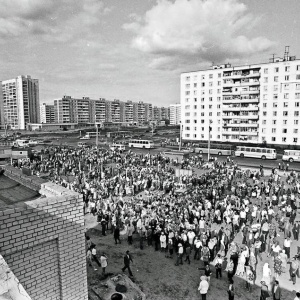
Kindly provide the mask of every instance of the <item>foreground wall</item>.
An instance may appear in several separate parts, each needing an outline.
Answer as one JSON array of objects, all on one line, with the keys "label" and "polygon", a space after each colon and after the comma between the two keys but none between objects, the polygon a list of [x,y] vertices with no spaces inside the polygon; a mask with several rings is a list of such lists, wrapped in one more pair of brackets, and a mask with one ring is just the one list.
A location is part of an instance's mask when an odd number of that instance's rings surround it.
[{"label": "foreground wall", "polygon": [[64,196],[47,197],[19,204],[13,207],[0,207],[0,251],[7,263],[29,295],[34,300],[50,300],[54,299],[71,300],[83,300],[88,299],[87,292],[86,260],[85,256],[84,221],[82,199],[77,193],[71,192],[59,193]]}]

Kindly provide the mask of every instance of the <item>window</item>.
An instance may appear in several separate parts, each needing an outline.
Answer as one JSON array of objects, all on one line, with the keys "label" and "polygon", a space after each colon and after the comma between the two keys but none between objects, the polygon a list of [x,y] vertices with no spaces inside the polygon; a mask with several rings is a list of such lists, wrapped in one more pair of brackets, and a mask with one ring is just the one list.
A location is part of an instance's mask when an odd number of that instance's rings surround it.
[{"label": "window", "polygon": [[300,79],[300,75],[298,73],[296,76],[296,80],[299,80]]},{"label": "window", "polygon": [[265,68],[264,70],[264,74],[268,74],[268,68]]},{"label": "window", "polygon": [[209,109],[212,109],[212,105],[209,105]]},{"label": "window", "polygon": [[273,94],[273,98],[274,100],[278,99],[278,94]]},{"label": "window", "polygon": [[299,102],[295,102],[295,107],[299,107]]},{"label": "window", "polygon": [[187,127],[184,129],[189,130],[190,130],[190,127]]},{"label": "window", "polygon": [[276,137],[272,137],[272,141],[276,142],[274,141],[276,141]]},{"label": "window", "polygon": [[209,82],[209,86],[213,86],[213,82]]},{"label": "window", "polygon": [[204,134],[201,134],[201,138],[204,139]]},{"label": "window", "polygon": [[204,120],[201,120],[201,123],[204,123]]},{"label": "window", "polygon": [[195,125],[197,122],[197,120],[194,120]]},{"label": "window", "polygon": [[212,97],[209,97],[209,101],[212,101]]},{"label": "window", "polygon": [[197,83],[194,83],[194,88],[197,88]]},{"label": "window", "polygon": [[276,125],[277,121],[278,120],[273,120],[272,123],[274,125]]},{"label": "window", "polygon": [[190,88],[190,84],[186,84],[185,87],[186,88]]},{"label": "window", "polygon": [[272,128],[272,133],[276,133],[276,128]]},{"label": "window", "polygon": [[205,99],[203,98],[201,98],[201,102],[204,102]]},{"label": "window", "polygon": [[263,124],[265,125],[266,124],[266,120],[263,120],[262,123]]},{"label": "window", "polygon": [[204,111],[203,113],[202,111],[201,116],[205,116]]},{"label": "window", "polygon": [[201,127],[201,130],[204,131],[204,127]]},{"label": "window", "polygon": [[202,75],[201,78],[203,81],[205,79],[205,75]]},{"label": "window", "polygon": [[185,120],[185,123],[190,123],[190,120]]},{"label": "window", "polygon": [[217,109],[220,109],[220,104],[218,104],[217,107]]},{"label": "window", "polygon": [[298,129],[294,129],[293,132],[294,133],[298,133]]},{"label": "window", "polygon": [[194,98],[194,102],[197,102],[197,98]]},{"label": "window", "polygon": [[278,76],[274,76],[274,82],[278,82]]},{"label": "window", "polygon": [[277,102],[274,102],[273,104],[273,108],[274,106],[276,109],[277,105]]},{"label": "window", "polygon": [[221,89],[217,89],[217,93],[221,93]]},{"label": "window", "polygon": [[222,74],[220,73],[218,73],[218,77],[221,78],[222,76]]},{"label": "window", "polygon": [[284,102],[283,105],[284,107],[288,107],[288,102]]},{"label": "window", "polygon": [[294,116],[298,117],[299,115],[299,111],[294,111]]},{"label": "window", "polygon": [[294,125],[298,125],[298,120],[294,120]]},{"label": "window", "polygon": [[201,109],[205,109],[205,105],[201,105]]},{"label": "window", "polygon": [[186,81],[190,81],[190,76],[187,76],[186,79]]},{"label": "window", "polygon": [[187,104],[189,102],[189,98],[187,98],[185,100]]},{"label": "window", "polygon": [[192,136],[195,138],[197,138],[197,135],[195,134]]},{"label": "window", "polygon": [[186,111],[185,116],[190,116],[190,114],[191,113],[187,112]]},{"label": "window", "polygon": [[194,109],[197,109],[197,105],[194,105]]},{"label": "window", "polygon": [[220,116],[220,112],[217,112],[217,116]]},{"label": "window", "polygon": [[288,116],[288,111],[283,111],[283,116]]},{"label": "window", "polygon": [[212,116],[212,112],[209,112],[209,116]]},{"label": "window", "polygon": [[299,71],[300,71],[300,65],[297,65],[296,70]]},{"label": "window", "polygon": [[200,86],[205,87],[205,83],[204,82],[200,84],[202,85]]},{"label": "window", "polygon": [[284,93],[284,99],[289,99],[289,93]]},{"label": "window", "polygon": [[266,116],[267,114],[267,112],[265,110],[263,113],[263,116]]},{"label": "window", "polygon": [[190,105],[186,105],[185,108],[186,109],[190,109]]},{"label": "window", "polygon": [[275,67],[274,70],[275,73],[278,73],[279,71],[279,67]]},{"label": "window", "polygon": [[295,99],[300,99],[300,93],[295,93]]},{"label": "window", "polygon": [[266,108],[267,107],[267,103],[263,103],[263,108]]},{"label": "window", "polygon": [[285,68],[285,72],[289,72],[290,70],[290,66],[286,66]]},{"label": "window", "polygon": [[273,112],[273,116],[277,116],[277,112],[275,112],[277,111]]},{"label": "window", "polygon": [[273,88],[274,91],[278,91],[278,85],[274,85]]},{"label": "window", "polygon": [[221,81],[218,81],[217,85],[220,86],[221,85]]},{"label": "window", "polygon": [[286,137],[283,137],[282,140],[282,142],[286,142]]},{"label": "window", "polygon": [[264,87],[264,91],[268,91],[268,86],[265,85]]},{"label": "window", "polygon": [[266,128],[262,128],[262,133],[266,133]]},{"label": "window", "polygon": [[287,129],[284,129],[283,128],[282,133],[286,134],[287,133]]},{"label": "window", "polygon": [[197,95],[197,90],[194,90],[194,95]]},{"label": "window", "polygon": [[293,138],[293,142],[296,143],[297,143],[298,139],[297,138]]},{"label": "window", "polygon": [[186,137],[190,137],[190,134],[185,134]]},{"label": "window", "polygon": [[217,101],[221,101],[221,97],[217,97]]},{"label": "window", "polygon": [[195,132],[197,129],[197,127],[194,127]]},{"label": "window", "polygon": [[289,75],[286,75],[285,78],[286,81],[290,80],[289,79]]},{"label": "window", "polygon": [[209,94],[212,94],[213,92],[213,90],[211,89],[209,89]]},{"label": "window", "polygon": [[300,84],[296,84],[296,90],[300,90]]},{"label": "window", "polygon": [[267,83],[268,83],[268,77],[264,77],[264,81],[262,82]]},{"label": "window", "polygon": [[283,120],[283,125],[286,125],[287,124],[287,120]]},{"label": "window", "polygon": [[186,95],[190,95],[190,91],[186,91],[185,94]]},{"label": "window", "polygon": [[209,74],[209,79],[212,79],[213,78],[213,74]]}]

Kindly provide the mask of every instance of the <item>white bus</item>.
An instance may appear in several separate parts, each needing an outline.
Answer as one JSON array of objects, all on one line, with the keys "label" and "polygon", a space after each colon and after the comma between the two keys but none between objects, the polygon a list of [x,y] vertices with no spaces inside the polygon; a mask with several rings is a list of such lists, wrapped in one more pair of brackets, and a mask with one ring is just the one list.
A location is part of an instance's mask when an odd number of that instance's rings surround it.
[{"label": "white bus", "polygon": [[[232,147],[231,145],[221,144],[211,144],[210,147],[210,154],[215,155],[219,155],[219,156],[223,155],[230,156],[232,155]],[[206,143],[201,143],[194,147],[192,147],[190,148],[190,152],[197,153],[201,154],[208,153],[208,144]]]},{"label": "white bus", "polygon": [[128,143],[129,148],[134,148],[132,147],[139,148],[148,148],[146,149],[154,148],[154,142],[149,140],[133,140],[129,141],[129,145]]},{"label": "white bus", "polygon": [[29,140],[27,139],[16,139],[18,140],[14,141],[14,146],[19,147],[29,147]]},{"label": "white bus", "polygon": [[300,162],[300,150],[284,150],[284,152],[282,158],[283,161],[296,162]]},{"label": "white bus", "polygon": [[253,147],[242,146],[238,146],[237,148],[236,146],[235,156],[237,157],[241,157],[241,158],[245,157],[260,158],[264,160],[267,159],[276,159],[277,157],[276,149],[267,148]]}]

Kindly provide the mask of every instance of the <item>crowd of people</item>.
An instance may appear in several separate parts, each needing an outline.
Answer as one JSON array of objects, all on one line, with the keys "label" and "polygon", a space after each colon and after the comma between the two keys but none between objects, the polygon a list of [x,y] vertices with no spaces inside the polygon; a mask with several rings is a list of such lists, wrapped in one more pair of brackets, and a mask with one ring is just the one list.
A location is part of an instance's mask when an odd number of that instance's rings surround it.
[{"label": "crowd of people", "polygon": [[[217,279],[222,277],[225,270],[229,281],[228,298],[235,299],[234,276],[245,279],[245,288],[251,292],[254,284],[261,284],[261,300],[267,299],[268,294],[275,299],[280,299],[280,281],[287,276],[295,286],[300,275],[299,271],[300,248],[299,239],[300,223],[298,214],[300,186],[300,174],[292,170],[280,170],[273,168],[269,176],[265,176],[265,171],[263,166],[256,170],[241,170],[231,157],[220,163],[216,158],[209,169],[200,171],[204,164],[202,157],[195,155],[182,159],[171,159],[161,154],[140,154],[130,151],[123,153],[92,147],[79,149],[59,147],[44,148],[42,153],[31,161],[15,162],[14,167],[27,167],[39,176],[46,176],[54,182],[83,195],[85,213],[93,214],[101,226],[103,236],[108,231],[112,233],[116,244],[121,242],[120,236],[126,236],[129,246],[133,243],[134,236],[142,250],[146,244],[155,250],[164,252],[166,258],[173,258],[176,266],[201,260],[204,264],[199,290],[205,300],[213,270]],[[100,266],[95,247],[89,246],[88,260]],[[192,171],[176,177],[174,166]],[[258,277],[257,266],[263,266],[262,277]],[[130,259],[128,255],[124,269],[129,268]],[[107,265],[107,258],[104,253],[104,270]]]}]

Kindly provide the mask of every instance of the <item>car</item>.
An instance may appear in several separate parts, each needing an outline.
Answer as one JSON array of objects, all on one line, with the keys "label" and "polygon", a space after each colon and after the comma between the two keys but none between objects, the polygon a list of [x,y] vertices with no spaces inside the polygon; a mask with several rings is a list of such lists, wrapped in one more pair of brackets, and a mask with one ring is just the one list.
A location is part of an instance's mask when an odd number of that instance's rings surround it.
[{"label": "car", "polygon": [[81,136],[80,140],[90,140],[90,136],[88,135],[86,135],[82,137]]}]

